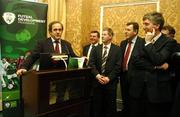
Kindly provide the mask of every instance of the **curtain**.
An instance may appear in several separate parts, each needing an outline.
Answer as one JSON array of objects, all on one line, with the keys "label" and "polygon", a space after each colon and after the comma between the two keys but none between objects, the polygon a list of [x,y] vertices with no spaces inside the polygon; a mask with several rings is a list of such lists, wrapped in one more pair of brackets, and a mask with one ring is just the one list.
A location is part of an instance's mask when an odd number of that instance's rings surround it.
[{"label": "curtain", "polygon": [[40,2],[48,4],[48,12],[47,16],[48,14],[47,24],[49,24],[51,22],[57,20],[55,21],[59,21],[63,24],[64,28],[64,31],[62,35],[62,38],[65,38],[66,22],[66,0],[38,0],[38,2]]}]

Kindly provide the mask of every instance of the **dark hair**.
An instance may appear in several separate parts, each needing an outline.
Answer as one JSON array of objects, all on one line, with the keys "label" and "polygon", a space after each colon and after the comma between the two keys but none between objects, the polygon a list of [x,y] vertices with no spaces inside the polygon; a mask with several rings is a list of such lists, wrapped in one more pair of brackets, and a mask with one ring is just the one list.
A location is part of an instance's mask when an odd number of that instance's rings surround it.
[{"label": "dark hair", "polygon": [[162,14],[163,13],[155,12],[151,12],[146,14],[143,16],[143,21],[147,19],[150,20],[153,24],[158,25],[159,24],[160,25],[159,28],[160,32],[162,30],[164,23],[164,18]]},{"label": "dark hair", "polygon": [[136,22],[129,22],[125,25],[130,26],[128,25],[133,25],[133,30],[135,33],[136,31],[138,35],[139,29],[139,24]]},{"label": "dark hair", "polygon": [[176,31],[175,31],[174,27],[173,27],[170,25],[166,25],[161,29],[166,30],[170,31],[169,32],[169,34],[171,34],[175,35]]},{"label": "dark hair", "polygon": [[49,23],[49,26],[48,31],[51,32],[52,32],[52,25],[56,24],[57,23],[61,25],[62,27],[62,31],[63,29],[63,24],[61,22],[57,21],[51,21],[53,22]]},{"label": "dark hair", "polygon": [[98,38],[100,38],[100,33],[97,31],[92,31],[89,33],[96,33]]},{"label": "dark hair", "polygon": [[106,27],[102,30],[104,31],[108,31],[108,34],[113,37],[114,34],[112,29],[107,27]]}]

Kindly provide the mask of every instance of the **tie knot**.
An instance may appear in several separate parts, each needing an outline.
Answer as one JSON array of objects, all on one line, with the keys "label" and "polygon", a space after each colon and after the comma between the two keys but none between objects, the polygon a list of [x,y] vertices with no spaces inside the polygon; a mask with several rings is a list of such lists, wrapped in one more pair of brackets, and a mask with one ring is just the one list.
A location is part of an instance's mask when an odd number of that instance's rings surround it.
[{"label": "tie knot", "polygon": [[57,40],[55,40],[54,43],[58,44],[60,42]]},{"label": "tie knot", "polygon": [[132,42],[132,40],[128,40],[128,43],[131,44]]},{"label": "tie knot", "polygon": [[104,46],[104,49],[108,49],[108,47],[106,46]]}]

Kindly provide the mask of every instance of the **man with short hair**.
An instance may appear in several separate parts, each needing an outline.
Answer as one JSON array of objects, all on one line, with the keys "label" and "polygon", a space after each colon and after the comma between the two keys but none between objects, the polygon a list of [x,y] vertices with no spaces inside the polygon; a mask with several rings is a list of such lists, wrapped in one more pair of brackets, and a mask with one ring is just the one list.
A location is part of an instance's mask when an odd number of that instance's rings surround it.
[{"label": "man with short hair", "polygon": [[50,38],[41,40],[37,42],[37,43],[33,51],[32,52],[26,59],[23,63],[20,69],[18,70],[17,71],[17,75],[21,75],[32,67],[36,60],[39,59],[40,55],[40,53],[56,53],[55,46],[56,46],[56,42],[58,42],[59,53],[57,54],[64,53],[65,53],[71,56],[76,56],[75,53],[74,53],[70,43],[65,40],[61,39],[61,36],[63,32],[63,27],[62,23],[61,23],[58,21],[54,21],[49,24],[49,30]]},{"label": "man with short hair", "polygon": [[91,43],[83,47],[83,56],[85,56],[89,58],[91,51],[93,47],[98,45],[99,41],[100,35],[98,31],[91,31],[90,33],[89,42]]},{"label": "man with short hair", "polygon": [[172,39],[174,39],[176,31],[175,31],[174,27],[173,27],[170,25],[166,25],[162,28],[161,32],[167,36],[168,37]]},{"label": "man with short hair", "polygon": [[93,48],[99,44],[100,33],[97,31],[91,31],[90,33],[90,37],[89,38],[90,44],[87,45],[83,47],[83,56],[86,56],[87,58],[87,65],[89,60],[89,59],[92,49],[95,49]]},{"label": "man with short hair", "polygon": [[131,115],[130,117],[138,116],[149,117],[168,117],[171,108],[172,94],[169,80],[170,74],[171,73],[167,70],[158,69],[156,66],[162,65],[164,63],[168,62],[170,58],[173,51],[173,48],[176,44],[175,40],[170,39],[165,36],[165,35],[161,33],[164,23],[164,18],[162,14],[158,12],[152,12],[145,14],[143,17],[143,28],[145,32],[145,43],[142,49],[137,50],[141,53],[137,56],[133,58],[132,63],[133,67],[130,78],[128,79],[131,79],[130,84],[129,93],[131,100],[130,99],[131,111]]},{"label": "man with short hair", "polygon": [[93,89],[93,117],[115,117],[116,115],[116,94],[118,78],[118,75],[120,71],[120,52],[119,47],[112,43],[113,36],[113,32],[111,28],[104,28],[102,34],[102,40],[103,44],[96,46],[93,50],[90,56],[89,65],[89,66],[93,68],[92,73],[94,78]]},{"label": "man with short hair", "polygon": [[[49,53],[54,54],[52,53],[59,54],[67,54],[72,57],[74,57],[76,56],[72,48],[70,43],[65,40],[62,39],[61,36],[63,32],[63,24],[58,21],[54,21],[49,24],[49,32],[50,36],[49,38],[38,41],[34,49],[30,55],[26,58],[21,66],[21,68],[16,71],[17,75],[21,75],[31,68],[32,67],[36,60],[40,58],[40,54],[43,53]],[[64,101],[65,93],[66,89],[69,88],[69,98],[74,96],[72,95],[76,93],[72,92],[75,91],[76,84],[71,83],[71,85],[67,84],[70,82],[65,81],[63,82],[59,81],[56,82],[57,98],[56,102],[60,102]],[[51,67],[50,65],[49,67]]]},{"label": "man with short hair", "polygon": [[[87,66],[89,62],[89,58],[91,53],[95,47],[99,45],[99,43],[100,33],[97,31],[91,31],[90,34],[89,39],[89,43],[91,43],[83,47],[83,56],[87,57],[86,58],[85,63]],[[92,104],[93,106],[92,102],[93,103],[91,99],[90,115],[91,113],[92,115]],[[94,78],[93,77],[92,74],[90,77]],[[91,94],[93,94],[92,92]]]},{"label": "man with short hair", "polygon": [[140,49],[141,45],[144,44],[144,40],[140,37],[138,36],[139,26],[137,22],[129,22],[126,24],[125,31],[125,40],[123,40],[120,44],[121,52],[119,52],[123,55],[121,55],[122,59],[120,79],[120,83],[122,98],[123,106],[123,110],[122,108],[123,115],[128,117],[129,111],[129,85],[130,87],[129,80],[129,76],[131,75],[132,63],[131,59],[137,54],[138,54],[138,49]]}]

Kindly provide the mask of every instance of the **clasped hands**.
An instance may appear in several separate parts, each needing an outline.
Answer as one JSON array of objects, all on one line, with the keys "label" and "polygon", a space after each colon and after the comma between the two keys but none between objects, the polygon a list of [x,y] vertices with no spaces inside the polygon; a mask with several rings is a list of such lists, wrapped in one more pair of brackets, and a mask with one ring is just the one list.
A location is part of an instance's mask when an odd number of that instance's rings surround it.
[{"label": "clasped hands", "polygon": [[110,80],[107,76],[100,75],[99,74],[97,78],[96,76],[96,78],[100,84],[104,85],[108,84]]}]

